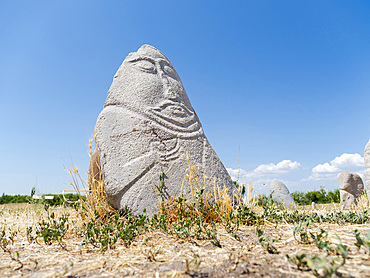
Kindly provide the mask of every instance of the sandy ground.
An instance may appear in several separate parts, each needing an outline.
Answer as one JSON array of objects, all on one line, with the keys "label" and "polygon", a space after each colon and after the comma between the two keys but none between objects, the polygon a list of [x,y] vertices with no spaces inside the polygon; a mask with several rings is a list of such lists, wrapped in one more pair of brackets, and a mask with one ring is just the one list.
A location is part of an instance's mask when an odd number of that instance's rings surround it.
[{"label": "sandy ground", "polygon": [[[238,233],[239,241],[225,231],[223,227],[218,227],[218,235],[222,248],[216,247],[209,241],[195,240],[180,240],[173,236],[159,232],[148,232],[137,237],[130,247],[126,248],[123,244],[118,243],[115,249],[102,252],[98,249],[90,247],[82,247],[83,238],[76,236],[73,231],[73,223],[77,223],[78,219],[74,210],[70,208],[52,208],[58,216],[68,211],[72,228],[65,238],[67,251],[62,249],[58,244],[45,245],[40,238],[38,243],[28,243],[25,229],[31,225],[35,226],[46,215],[42,206],[23,204],[0,205],[0,232],[5,229],[7,233],[11,232],[16,233],[14,243],[9,246],[14,255],[18,251],[20,261],[23,265],[12,259],[9,253],[0,250],[0,277],[132,277],[315,277],[311,271],[301,271],[293,264],[287,261],[286,255],[292,255],[306,251],[311,255],[325,256],[323,252],[318,250],[314,245],[299,245],[293,236],[293,225],[287,224],[281,224],[277,226],[272,224],[265,225],[263,229],[266,235],[278,240],[274,245],[280,253],[276,254],[269,254],[259,245],[255,227],[242,226]],[[328,231],[330,242],[335,243],[339,242],[337,235],[343,243],[350,247],[349,257],[344,266],[339,269],[341,277],[370,277],[370,256],[362,249],[358,250],[354,244],[355,240],[353,231],[357,229],[363,234],[370,229],[369,225],[362,225],[314,224],[313,231],[322,228]]]}]

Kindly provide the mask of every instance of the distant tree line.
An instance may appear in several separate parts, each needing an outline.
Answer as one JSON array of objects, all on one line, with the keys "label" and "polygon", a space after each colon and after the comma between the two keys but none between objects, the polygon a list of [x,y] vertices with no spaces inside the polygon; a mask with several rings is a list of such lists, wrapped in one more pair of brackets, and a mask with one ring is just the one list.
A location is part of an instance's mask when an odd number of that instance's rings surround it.
[{"label": "distant tree line", "polygon": [[[292,194],[293,198],[298,205],[310,205],[313,201],[317,204],[325,204],[334,202],[335,203],[340,203],[340,196],[339,189],[332,191],[326,191],[322,186],[321,189],[316,191],[302,192],[293,192]],[[64,205],[65,201],[62,194],[45,194],[41,196],[41,200],[33,199],[32,196],[24,195],[7,195],[3,194],[0,198],[0,204],[17,203],[34,203],[41,202],[46,203],[52,206]],[[75,202],[79,200],[79,196],[76,194],[64,194],[65,198],[71,202]],[[260,202],[264,203],[268,197],[264,196],[260,196]],[[42,197],[47,196],[54,196],[54,199],[45,199]],[[87,197],[83,196],[84,200]]]},{"label": "distant tree line", "polygon": [[0,204],[17,203],[28,203],[30,202],[32,198],[30,196],[24,195],[5,195],[5,193],[4,192],[0,198]]},{"label": "distant tree line", "polygon": [[[32,196],[24,195],[5,195],[5,193],[4,192],[0,198],[0,205],[2,204],[17,203],[46,203],[52,206],[57,206],[64,205],[65,203],[65,199],[64,199],[62,194],[48,194],[40,195],[41,199],[34,199],[31,197],[35,195],[31,193]],[[79,195],[75,194],[64,194],[64,197],[71,202],[75,202],[79,200]],[[43,198],[46,196],[52,196],[55,198],[51,199],[47,199]],[[81,197],[84,199],[87,197],[83,196]]]},{"label": "distant tree line", "polygon": [[322,186],[321,189],[316,191],[302,192],[293,192],[292,195],[293,198],[298,205],[310,205],[313,201],[317,204],[321,204],[336,203],[340,203],[340,194],[339,189],[337,189],[333,191],[329,191],[327,192]]}]

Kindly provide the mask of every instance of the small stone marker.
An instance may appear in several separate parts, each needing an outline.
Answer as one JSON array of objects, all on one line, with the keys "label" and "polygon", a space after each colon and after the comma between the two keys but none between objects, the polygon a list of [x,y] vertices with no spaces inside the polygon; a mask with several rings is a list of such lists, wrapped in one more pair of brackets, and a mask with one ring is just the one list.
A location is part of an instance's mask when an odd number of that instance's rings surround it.
[{"label": "small stone marker", "polygon": [[366,186],[367,194],[369,202],[370,204],[370,139],[369,141],[365,147],[364,154],[365,169],[366,168],[364,175],[364,178]]},{"label": "small stone marker", "polygon": [[340,198],[343,208],[347,209],[356,204],[358,199],[362,193],[364,189],[363,181],[359,175],[355,173],[354,173],[343,172],[339,174],[338,179],[339,186],[340,192]]},{"label": "small stone marker", "polygon": [[271,182],[270,188],[270,192],[272,196],[272,200],[275,202],[280,203],[284,203],[287,208],[292,207],[290,206],[296,205],[294,200],[288,189],[285,184],[282,181],[275,179]]},{"label": "small stone marker", "polygon": [[[207,187],[213,189],[212,184],[216,182],[220,188],[227,187],[230,193],[234,191],[235,186],[225,168],[208,141],[203,131],[202,126],[192,106],[183,86],[180,78],[172,65],[165,55],[155,48],[149,45],[144,45],[137,51],[128,55],[114,76],[113,82],[108,92],[104,108],[98,117],[95,129],[95,133],[101,168],[107,199],[111,206],[117,209],[124,209],[127,205],[135,214],[142,213],[145,208],[148,214],[152,214],[157,211],[159,202],[163,196],[178,197],[181,191],[186,199],[191,200],[191,189],[189,185],[183,182],[188,165],[187,157],[191,165],[198,165],[196,176],[203,185],[204,176],[207,176]],[[159,177],[163,170],[163,189]]]}]

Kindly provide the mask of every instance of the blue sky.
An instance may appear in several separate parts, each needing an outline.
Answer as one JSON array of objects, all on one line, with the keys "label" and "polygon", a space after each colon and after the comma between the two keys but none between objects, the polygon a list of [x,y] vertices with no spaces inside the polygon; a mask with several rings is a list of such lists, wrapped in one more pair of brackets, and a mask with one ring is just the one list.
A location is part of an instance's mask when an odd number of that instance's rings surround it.
[{"label": "blue sky", "polygon": [[96,119],[102,108],[114,74],[128,53],[137,50],[142,44],[150,44],[161,50],[170,60],[179,74],[211,144],[233,177],[254,185],[258,193],[266,193],[271,179],[278,178],[285,182],[291,191],[307,191],[324,187],[331,190],[337,188],[337,175],[342,171],[364,172],[363,150],[370,136],[370,3],[366,1],[122,1],[0,1],[0,93],[1,127],[0,194],[28,194],[35,184],[41,193],[57,193],[64,189],[72,189],[68,184],[70,179],[63,167],[70,168],[73,161],[85,179],[89,160],[87,143],[92,136]]}]

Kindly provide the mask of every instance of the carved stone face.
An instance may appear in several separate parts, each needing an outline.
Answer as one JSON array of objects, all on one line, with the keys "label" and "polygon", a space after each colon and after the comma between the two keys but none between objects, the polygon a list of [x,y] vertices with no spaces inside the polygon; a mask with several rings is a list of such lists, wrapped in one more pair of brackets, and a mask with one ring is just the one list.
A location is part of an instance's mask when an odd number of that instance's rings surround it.
[{"label": "carved stone face", "polygon": [[[191,105],[180,78],[176,71],[165,55],[155,48],[148,45],[143,45],[137,52],[131,53],[127,56],[114,78],[113,84],[108,94],[106,105],[115,104],[120,104],[126,107],[140,112],[155,121],[177,131],[184,130],[190,131],[200,127],[199,121]],[[119,91],[120,95],[114,95],[113,91]],[[118,86],[120,90],[115,90]]]},{"label": "carved stone face", "polygon": [[215,153],[204,134],[199,120],[192,107],[179,77],[169,60],[159,51],[152,46],[144,45],[138,51],[128,55],[117,72],[108,93],[104,109],[99,115],[95,128],[96,142],[98,148],[104,185],[108,200],[112,206],[118,209],[123,209],[127,206],[131,208],[134,213],[142,213],[144,209],[150,214],[157,210],[160,197],[155,185],[161,170],[165,175],[165,193],[174,196],[179,196],[180,192],[190,201],[191,191],[190,187],[183,188],[184,174],[189,165],[188,161],[199,167],[198,180],[203,180],[205,174],[212,181],[216,180],[221,188],[225,185],[231,193],[235,187],[224,166]]}]

